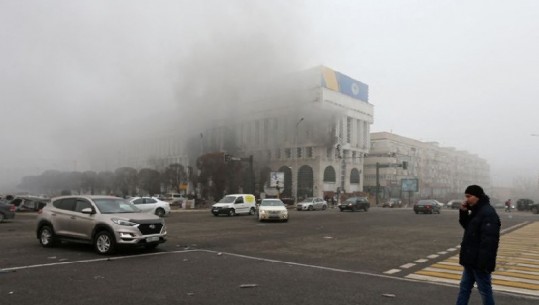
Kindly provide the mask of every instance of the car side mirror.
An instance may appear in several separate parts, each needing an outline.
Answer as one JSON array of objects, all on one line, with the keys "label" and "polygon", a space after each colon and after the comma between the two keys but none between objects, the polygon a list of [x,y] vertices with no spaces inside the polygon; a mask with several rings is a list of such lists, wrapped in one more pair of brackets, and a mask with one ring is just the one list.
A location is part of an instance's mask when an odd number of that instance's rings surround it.
[{"label": "car side mirror", "polygon": [[91,208],[85,208],[81,210],[81,213],[85,214],[89,214],[90,215],[95,214],[95,211]]}]

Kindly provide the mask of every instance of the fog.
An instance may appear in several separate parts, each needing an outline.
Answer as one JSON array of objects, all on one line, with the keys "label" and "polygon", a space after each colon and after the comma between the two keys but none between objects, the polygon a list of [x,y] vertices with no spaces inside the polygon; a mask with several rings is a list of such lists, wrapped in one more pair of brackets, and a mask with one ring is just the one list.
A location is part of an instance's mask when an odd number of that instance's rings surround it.
[{"label": "fog", "polygon": [[305,1],[214,1],[0,1],[0,97],[3,123],[0,132],[0,184],[12,188],[20,175],[36,175],[47,169],[70,170],[87,170],[89,159],[108,153],[107,148],[128,141],[142,141],[153,134],[198,133],[215,118],[234,114],[235,109],[246,103],[253,90],[286,74],[323,64],[368,84],[375,115],[371,131],[391,131],[400,135],[472,152],[489,161],[494,185],[509,185],[523,177],[537,180],[539,172],[539,136],[539,127],[536,120],[539,74],[539,4],[531,0],[513,4],[502,1],[475,1],[471,3],[450,1]]}]

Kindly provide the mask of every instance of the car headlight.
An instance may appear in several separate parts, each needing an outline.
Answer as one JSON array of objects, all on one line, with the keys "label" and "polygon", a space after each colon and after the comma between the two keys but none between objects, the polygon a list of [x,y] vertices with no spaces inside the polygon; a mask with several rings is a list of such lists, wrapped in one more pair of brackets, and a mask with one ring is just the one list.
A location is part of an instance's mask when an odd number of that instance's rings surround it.
[{"label": "car headlight", "polygon": [[118,225],[129,226],[135,226],[139,224],[135,223],[125,220],[116,218],[112,218],[111,221],[116,224]]},{"label": "car headlight", "polygon": [[264,210],[262,210],[258,212],[262,215],[264,215],[268,212]]}]

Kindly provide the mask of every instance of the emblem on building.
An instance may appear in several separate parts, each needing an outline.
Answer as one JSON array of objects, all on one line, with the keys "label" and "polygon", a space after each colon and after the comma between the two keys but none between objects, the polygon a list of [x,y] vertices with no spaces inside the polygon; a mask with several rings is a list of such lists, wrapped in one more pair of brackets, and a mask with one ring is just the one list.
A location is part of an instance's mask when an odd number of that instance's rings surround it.
[{"label": "emblem on building", "polygon": [[352,83],[351,88],[352,92],[354,95],[358,95],[360,90],[359,85],[356,83]]}]

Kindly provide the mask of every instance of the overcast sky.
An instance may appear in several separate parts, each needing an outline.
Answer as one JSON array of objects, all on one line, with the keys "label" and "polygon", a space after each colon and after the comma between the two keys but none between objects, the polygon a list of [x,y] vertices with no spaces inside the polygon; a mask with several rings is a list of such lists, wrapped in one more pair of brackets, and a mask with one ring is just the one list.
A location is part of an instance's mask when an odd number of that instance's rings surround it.
[{"label": "overcast sky", "polygon": [[206,107],[192,106],[209,101],[214,111],[230,111],[221,101],[237,99],[241,86],[256,78],[308,68],[323,64],[368,84],[376,116],[371,131],[390,131],[400,135],[472,152],[489,161],[495,185],[511,185],[514,178],[525,177],[536,180],[539,174],[539,137],[530,136],[538,133],[539,63],[539,1],[529,0],[505,1],[498,0],[456,1],[442,0],[408,1],[404,0],[302,1],[26,1],[0,0],[0,102],[2,115],[0,168],[19,168],[18,164],[29,164],[37,170],[44,164],[57,164],[70,169],[94,143],[136,138],[141,131],[149,126],[173,130],[197,126]]}]

